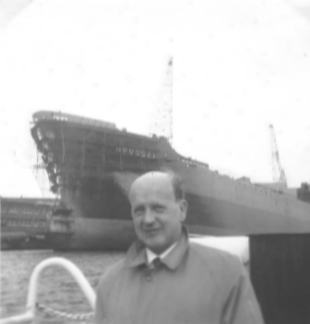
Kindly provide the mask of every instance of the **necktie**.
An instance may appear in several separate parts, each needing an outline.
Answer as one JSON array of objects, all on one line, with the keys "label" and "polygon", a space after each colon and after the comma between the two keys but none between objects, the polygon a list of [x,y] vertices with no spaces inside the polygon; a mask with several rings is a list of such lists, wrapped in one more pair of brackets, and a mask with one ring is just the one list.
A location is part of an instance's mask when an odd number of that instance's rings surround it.
[{"label": "necktie", "polygon": [[148,281],[152,281],[152,279],[155,274],[159,268],[161,261],[162,260],[158,257],[157,257],[146,267],[144,272],[145,276]]},{"label": "necktie", "polygon": [[159,266],[161,262],[161,259],[158,257],[157,257],[150,263],[149,268],[152,269],[158,269]]}]

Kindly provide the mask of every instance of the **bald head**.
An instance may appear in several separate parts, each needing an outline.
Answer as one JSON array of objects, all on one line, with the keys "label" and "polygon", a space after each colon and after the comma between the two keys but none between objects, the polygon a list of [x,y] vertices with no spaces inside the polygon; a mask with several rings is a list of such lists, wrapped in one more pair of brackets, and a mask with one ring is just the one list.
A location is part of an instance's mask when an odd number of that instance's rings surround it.
[{"label": "bald head", "polygon": [[168,175],[162,172],[149,172],[137,178],[132,184],[129,191],[129,200],[135,192],[137,188],[144,190],[149,189],[155,186],[160,190],[161,189],[165,189],[165,191],[171,191],[171,194],[174,195],[172,185]]},{"label": "bald head", "polygon": [[176,174],[173,172],[169,171],[165,172],[159,171],[154,171],[144,174],[136,179],[132,184],[129,191],[129,198],[130,200],[130,195],[133,189],[138,185],[147,186],[144,188],[148,188],[156,183],[156,184],[160,184],[164,186],[167,190],[168,189],[170,185],[174,196],[175,201],[176,200],[180,200],[184,199],[184,193],[182,187],[182,181],[180,177]]}]

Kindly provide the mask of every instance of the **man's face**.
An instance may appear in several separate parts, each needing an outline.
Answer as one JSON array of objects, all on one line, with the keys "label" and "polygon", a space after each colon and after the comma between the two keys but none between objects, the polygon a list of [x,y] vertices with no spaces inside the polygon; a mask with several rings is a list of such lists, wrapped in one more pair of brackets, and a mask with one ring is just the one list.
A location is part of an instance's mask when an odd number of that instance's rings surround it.
[{"label": "man's face", "polygon": [[145,175],[137,179],[132,186],[130,191],[129,198],[131,205],[131,209],[135,230],[138,237],[149,249],[158,254],[163,252],[179,239],[181,232],[182,224],[186,216],[187,204],[185,200],[176,201],[173,188],[170,180],[166,174],[157,172]]}]

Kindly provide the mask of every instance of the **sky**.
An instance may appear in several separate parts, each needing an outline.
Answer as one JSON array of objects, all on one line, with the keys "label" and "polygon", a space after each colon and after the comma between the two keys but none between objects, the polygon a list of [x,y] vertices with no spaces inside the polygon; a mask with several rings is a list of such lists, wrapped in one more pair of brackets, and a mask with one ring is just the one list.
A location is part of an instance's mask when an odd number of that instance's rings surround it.
[{"label": "sky", "polygon": [[[297,187],[302,182],[310,182],[310,0],[207,0],[97,0],[13,0],[0,0],[0,170],[0,196],[49,196],[48,184],[44,179],[44,170],[36,178],[33,168],[37,158],[36,151],[30,132],[32,114],[39,110],[60,111],[113,122],[119,127],[139,134],[150,134],[156,124],[163,122],[156,114],[162,107],[167,59],[173,55],[173,147],[181,154],[208,163],[212,169],[235,178],[246,176],[257,182],[272,182],[271,140],[268,124],[274,125],[281,160],[290,187]],[[227,250],[248,259],[248,238],[222,239],[208,237],[203,243]]]},{"label": "sky", "polygon": [[156,113],[160,108],[167,60],[172,54],[174,59],[173,82],[173,146],[180,154],[208,163],[211,169],[235,178],[247,176],[254,182],[272,182],[271,140],[268,124],[274,124],[281,162],[290,187],[299,187],[301,183],[310,181],[310,1],[214,0],[156,0],[102,0],[98,1],[64,0],[18,0],[16,8],[10,8],[12,2],[1,0],[0,5],[0,101],[0,141],[1,147],[0,166],[1,170],[0,196],[48,196],[48,185],[40,179],[41,189],[33,171],[33,166],[36,162],[36,150],[30,134],[31,115],[38,110],[60,111],[113,122],[119,127],[140,134],[149,134],[154,125]]}]

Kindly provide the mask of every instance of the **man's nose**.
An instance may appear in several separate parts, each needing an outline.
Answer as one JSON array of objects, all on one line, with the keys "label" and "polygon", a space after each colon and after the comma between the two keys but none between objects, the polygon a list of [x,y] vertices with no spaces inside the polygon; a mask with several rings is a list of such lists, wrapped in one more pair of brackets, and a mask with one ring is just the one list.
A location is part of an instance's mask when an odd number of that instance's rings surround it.
[{"label": "man's nose", "polygon": [[152,212],[152,211],[147,209],[145,213],[144,219],[143,220],[145,224],[151,224],[155,221],[154,216]]}]

